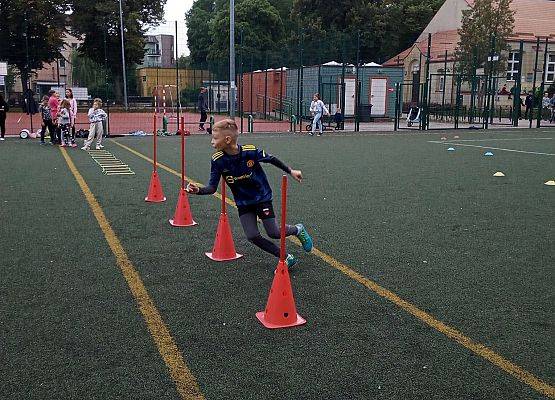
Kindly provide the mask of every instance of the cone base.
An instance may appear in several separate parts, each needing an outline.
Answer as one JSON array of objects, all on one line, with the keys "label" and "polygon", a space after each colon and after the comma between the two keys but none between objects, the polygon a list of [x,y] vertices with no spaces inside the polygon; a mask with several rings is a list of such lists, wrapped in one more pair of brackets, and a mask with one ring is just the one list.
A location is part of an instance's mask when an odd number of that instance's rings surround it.
[{"label": "cone base", "polygon": [[185,227],[198,225],[199,224],[194,221],[191,222],[193,223],[186,224],[182,224],[178,222],[174,222],[176,221],[173,219],[169,219],[170,226],[171,225],[175,227]]},{"label": "cone base", "polygon": [[146,198],[145,196],[145,201],[148,202],[152,202],[157,203],[164,202],[166,201],[166,197],[159,199],[153,198],[155,199],[150,198],[147,196]]},{"label": "cone base", "polygon": [[241,258],[244,255],[237,253],[236,253],[234,257],[230,258],[217,258],[214,256],[212,252],[205,252],[205,254],[206,256],[214,261],[221,262],[225,261],[229,261]]},{"label": "cone base", "polygon": [[302,325],[306,323],[306,320],[302,318],[298,313],[296,316],[296,321],[293,322],[289,324],[278,325],[270,323],[269,322],[265,320],[265,313],[266,312],[262,311],[256,313],[256,316],[262,325],[269,329],[275,329],[291,327]]}]

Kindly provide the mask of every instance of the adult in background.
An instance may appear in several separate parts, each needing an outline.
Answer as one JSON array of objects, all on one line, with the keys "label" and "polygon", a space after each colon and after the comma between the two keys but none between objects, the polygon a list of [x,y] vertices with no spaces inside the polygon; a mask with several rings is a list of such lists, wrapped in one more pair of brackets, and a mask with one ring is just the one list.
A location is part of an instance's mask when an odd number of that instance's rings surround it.
[{"label": "adult in background", "polygon": [[530,112],[530,117],[532,117],[534,104],[534,97],[532,93],[528,93],[528,94],[525,99],[525,108],[526,106],[525,113],[525,119],[528,119],[528,116]]},{"label": "adult in background", "polygon": [[50,110],[54,127],[54,132],[50,132],[52,144],[61,144],[61,136],[59,128],[57,122],[57,116],[58,114],[60,101],[59,100],[59,94],[54,90],[50,90],[48,93],[49,98],[48,102],[48,106]]},{"label": "adult in background", "polygon": [[69,101],[70,105],[70,120],[71,128],[71,144],[70,142],[71,147],[77,147],[75,140],[75,130],[76,130],[75,126],[77,111],[77,102],[73,95],[72,89],[68,88],[65,91],[65,98]]},{"label": "adult in background", "polygon": [[199,93],[197,106],[201,114],[201,117],[199,123],[199,130],[201,131],[205,131],[204,124],[206,122],[207,116],[207,112],[209,111],[208,102],[207,88],[205,87],[201,87],[200,89],[200,93]]},{"label": "adult in background", "polygon": [[6,119],[7,115],[7,111],[9,111],[9,106],[1,94],[0,95],[0,141],[4,141],[5,131],[6,131],[5,124]]}]

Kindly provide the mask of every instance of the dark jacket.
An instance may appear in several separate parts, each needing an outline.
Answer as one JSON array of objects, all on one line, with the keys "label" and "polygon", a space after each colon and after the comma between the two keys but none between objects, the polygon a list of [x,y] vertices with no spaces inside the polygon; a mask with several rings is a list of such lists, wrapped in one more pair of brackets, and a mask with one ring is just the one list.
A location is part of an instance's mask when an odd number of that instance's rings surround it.
[{"label": "dark jacket", "polygon": [[198,97],[198,101],[197,106],[200,112],[206,112],[208,109],[208,104],[207,93],[200,93]]},{"label": "dark jacket", "polygon": [[9,106],[5,100],[0,100],[0,119],[6,119],[6,112],[9,111]]}]

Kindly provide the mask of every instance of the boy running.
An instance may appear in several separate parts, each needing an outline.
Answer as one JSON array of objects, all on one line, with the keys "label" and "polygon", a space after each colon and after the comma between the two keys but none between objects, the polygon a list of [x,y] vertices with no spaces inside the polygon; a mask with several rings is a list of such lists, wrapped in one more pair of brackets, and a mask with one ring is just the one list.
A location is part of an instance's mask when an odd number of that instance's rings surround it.
[{"label": "boy running", "polygon": [[[279,258],[280,250],[273,242],[261,236],[257,224],[257,216],[261,219],[267,234],[271,238],[276,239],[280,238],[280,229],[277,225],[272,203],[272,191],[265,174],[260,163],[270,163],[288,173],[298,182],[302,182],[302,174],[300,170],[292,169],[272,155],[268,154],[252,145],[237,145],[238,128],[234,120],[227,119],[217,122],[213,127],[211,144],[213,148],[217,150],[212,157],[210,179],[206,187],[200,188],[191,182],[187,186],[187,192],[202,195],[206,195],[215,193],[222,175],[233,194],[237,206],[242,227],[248,240],[263,250]],[[312,239],[302,224],[285,226],[285,236],[295,235],[299,238],[305,251],[310,252],[313,246]],[[299,260],[289,253],[285,260],[289,269],[297,264]]]}]

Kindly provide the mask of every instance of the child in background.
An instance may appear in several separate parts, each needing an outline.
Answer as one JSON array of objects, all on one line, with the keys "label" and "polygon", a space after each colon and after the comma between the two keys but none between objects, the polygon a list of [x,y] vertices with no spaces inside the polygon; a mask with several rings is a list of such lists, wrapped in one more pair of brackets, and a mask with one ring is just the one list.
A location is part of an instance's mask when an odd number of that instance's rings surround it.
[{"label": "child in background", "polygon": [[50,90],[48,94],[49,96],[48,106],[49,106],[51,114],[54,127],[54,131],[50,133],[51,137],[51,141],[53,144],[57,144],[61,143],[60,136],[59,128],[57,124],[58,118],[57,120],[59,105],[59,97],[58,93],[54,90]]},{"label": "child in background", "polygon": [[71,147],[75,147],[77,146],[75,142],[75,125],[78,108],[77,110],[77,102],[73,95],[72,89],[69,88],[65,90],[65,96],[68,101],[69,101],[70,105],[71,130]]},{"label": "child in background", "polygon": [[106,119],[107,115],[101,108],[102,104],[102,100],[99,98],[95,98],[93,102],[93,107],[89,109],[88,114],[90,124],[88,137],[81,149],[87,151],[90,149],[90,146],[95,138],[96,136],[96,150],[100,150],[105,146],[101,145],[103,133],[103,121]]},{"label": "child in background", "polygon": [[334,122],[336,123],[335,130],[339,130],[342,129],[342,124],[343,118],[340,107],[337,107],[336,112],[334,115]]},{"label": "child in background", "polygon": [[70,113],[70,105],[69,100],[65,99],[60,103],[60,108],[58,112],[58,124],[60,131],[62,140],[61,147],[70,146],[70,126],[71,122]]},{"label": "child in background", "polygon": [[[302,171],[292,169],[273,156],[251,145],[237,145],[238,128],[234,120],[227,119],[218,122],[213,126],[211,144],[213,148],[217,150],[212,157],[210,179],[206,187],[201,188],[192,183],[187,184],[187,192],[202,195],[214,194],[220,181],[222,175],[233,194],[238,210],[241,223],[247,239],[261,249],[279,258],[280,250],[273,242],[261,236],[257,224],[257,217],[261,219],[266,232],[270,238],[276,239],[280,238],[280,229],[277,225],[272,203],[272,191],[262,167],[259,163],[270,163],[289,174],[300,183],[302,179]],[[313,246],[312,239],[302,224],[285,226],[285,236],[295,235],[299,238],[305,251],[310,252]],[[289,269],[297,264],[299,260],[289,253],[285,260]]]},{"label": "child in background", "polygon": [[50,144],[54,144],[56,141],[56,129],[53,122],[50,108],[48,104],[49,102],[49,97],[45,95],[42,99],[42,101],[39,107],[39,112],[41,115],[42,120],[41,129],[41,134],[40,132],[41,139],[40,144],[43,145],[45,144],[45,132],[47,128],[50,135]]}]

